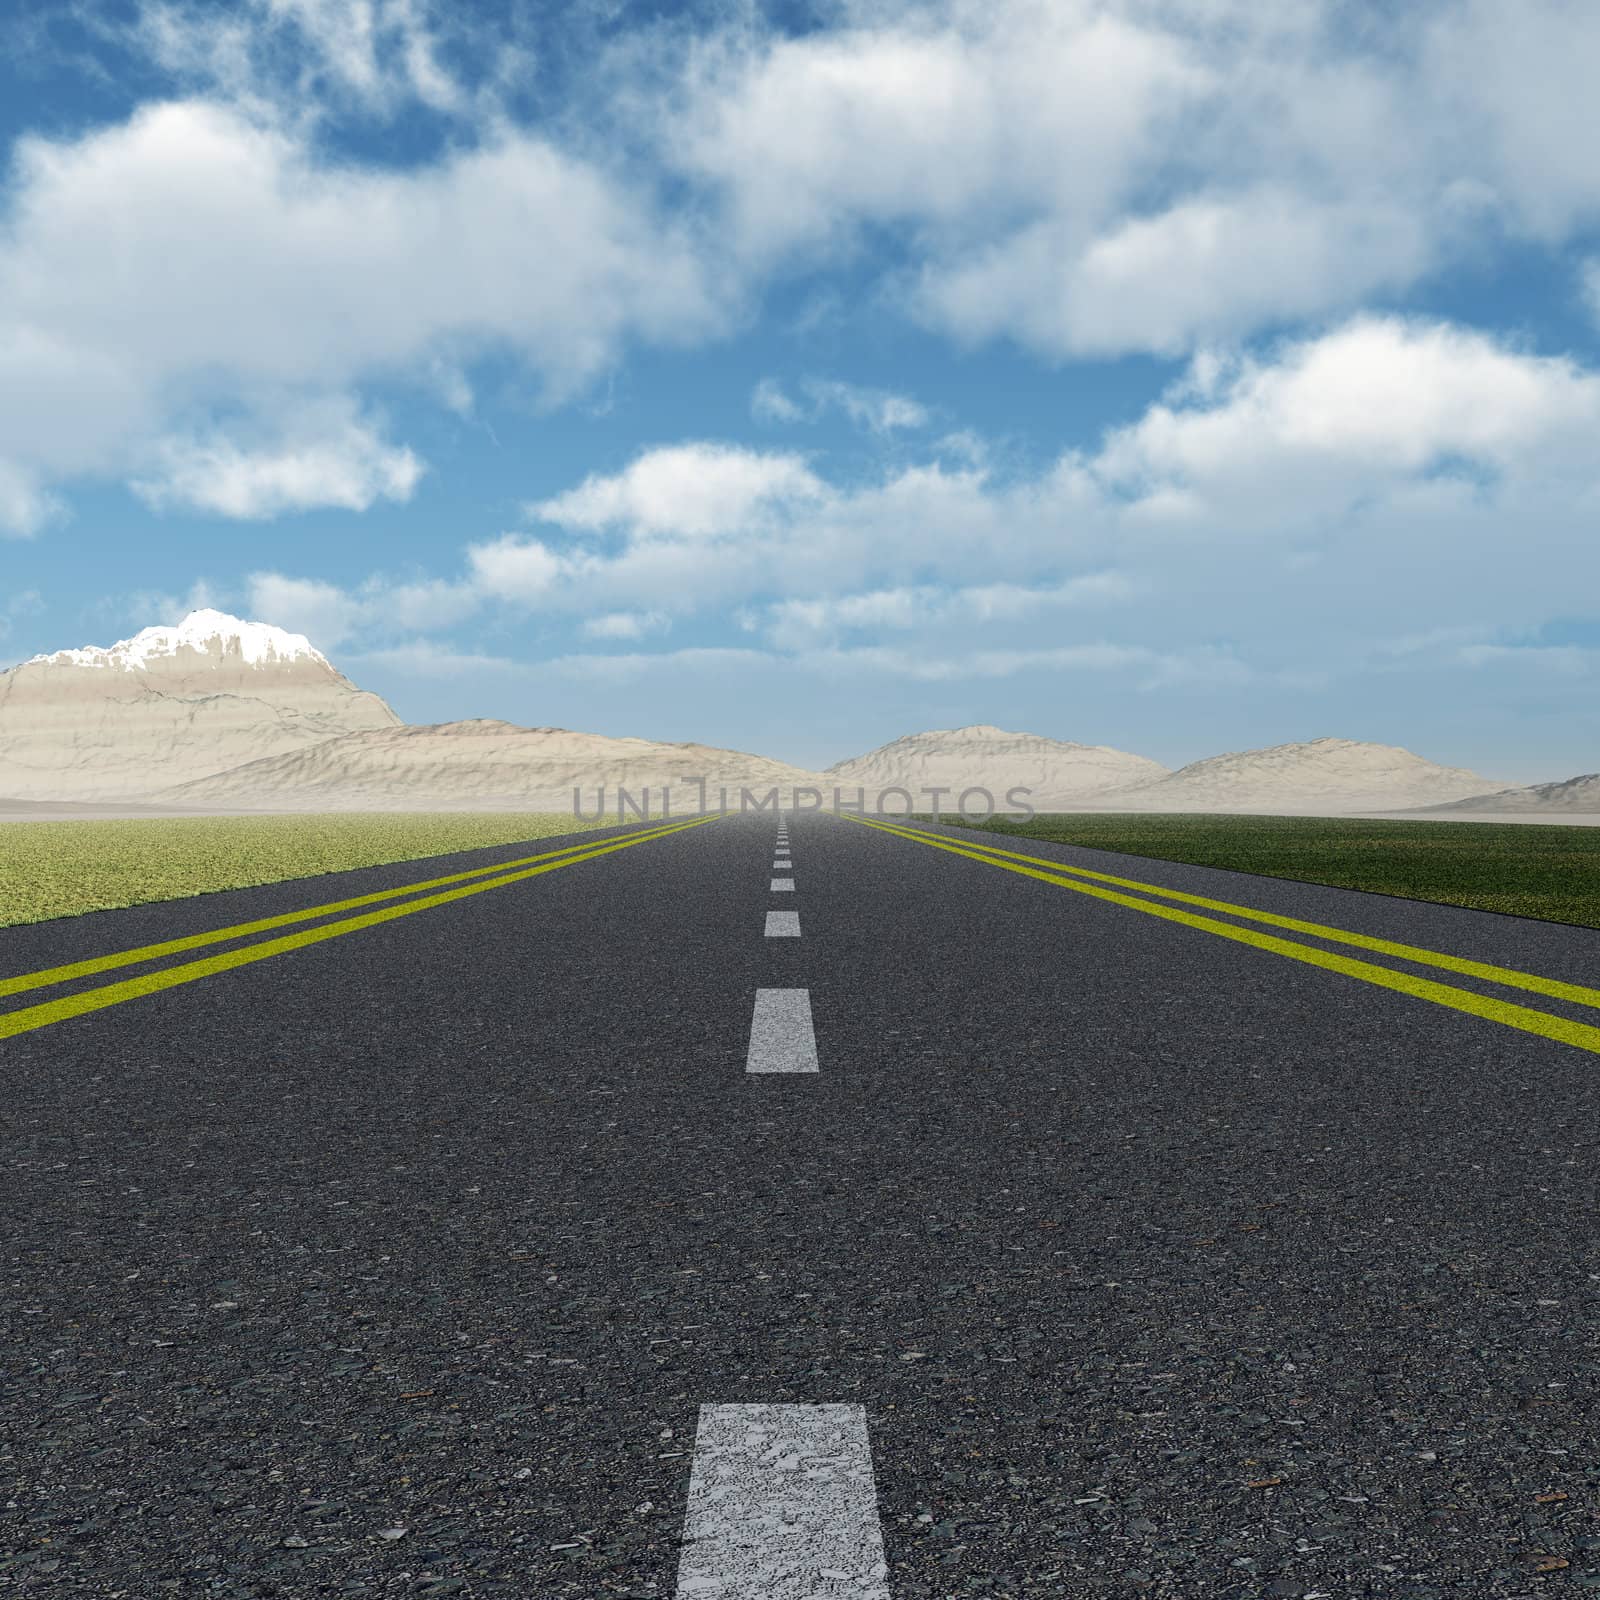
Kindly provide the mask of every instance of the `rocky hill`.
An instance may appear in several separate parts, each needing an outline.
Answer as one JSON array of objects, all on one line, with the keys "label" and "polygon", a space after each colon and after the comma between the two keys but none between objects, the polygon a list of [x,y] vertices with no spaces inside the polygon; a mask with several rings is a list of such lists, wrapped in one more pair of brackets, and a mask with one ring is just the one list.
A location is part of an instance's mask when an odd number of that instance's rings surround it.
[{"label": "rocky hill", "polygon": [[1486,795],[1472,797],[1435,808],[1442,812],[1487,813],[1518,813],[1559,815],[1565,813],[1600,814],[1600,774],[1587,774],[1556,782],[1502,789]]},{"label": "rocky hill", "polygon": [[760,795],[777,787],[785,804],[795,786],[822,785],[820,776],[764,757],[691,743],[676,744],[589,734],[551,727],[523,728],[503,721],[479,720],[363,731],[264,759],[165,790],[160,798],[176,806],[231,808],[257,806],[275,809],[419,809],[571,810],[576,788],[585,814],[595,811],[598,789],[605,789],[607,810],[615,816],[619,785],[639,802],[649,787],[652,816],[658,812],[662,786],[671,786],[673,810],[685,812],[699,808],[699,778],[707,782],[707,804],[717,806],[719,787],[728,787],[730,804],[738,806],[741,785]]},{"label": "rocky hill", "polygon": [[1503,790],[1505,785],[1464,769],[1441,766],[1400,747],[1334,738],[1318,739],[1204,758],[1156,781],[1096,797],[1096,804],[1111,808],[1177,812],[1232,811],[1314,815],[1396,810],[1438,805]]},{"label": "rocky hill", "polygon": [[1059,740],[1029,733],[1009,732],[990,725],[973,725],[952,730],[936,730],[905,736],[864,755],[834,764],[825,775],[834,784],[865,787],[869,797],[892,786],[909,790],[922,810],[929,809],[924,792],[935,787],[950,791],[940,806],[953,811],[962,790],[976,787],[989,790],[1003,809],[1005,790],[1018,785],[1033,791],[1028,802],[1040,810],[1052,804],[1071,804],[1095,794],[1165,778],[1169,769],[1147,758],[1106,747]]}]

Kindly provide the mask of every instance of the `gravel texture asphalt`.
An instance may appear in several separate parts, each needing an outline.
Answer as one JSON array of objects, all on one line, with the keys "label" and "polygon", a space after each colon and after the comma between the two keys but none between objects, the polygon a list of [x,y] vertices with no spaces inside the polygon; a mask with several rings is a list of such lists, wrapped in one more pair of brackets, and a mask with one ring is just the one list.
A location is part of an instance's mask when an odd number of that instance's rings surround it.
[{"label": "gravel texture asphalt", "polygon": [[[0,1461],[0,1587],[27,1596],[515,1596],[522,1600],[672,1599],[699,1406],[780,1402],[864,1405],[894,1600],[970,1597],[1508,1597],[1600,1589],[1596,1056],[830,817],[792,819],[794,893],[771,893],[773,820],[734,817],[3,1042]],[[1584,983],[1600,976],[1600,933],[1053,845],[1004,841],[1030,853]],[[16,973],[498,859],[482,852],[0,932],[0,973]],[[820,1072],[746,1073],[755,990],[808,988]],[[800,913],[802,938],[763,937],[774,905]]]}]

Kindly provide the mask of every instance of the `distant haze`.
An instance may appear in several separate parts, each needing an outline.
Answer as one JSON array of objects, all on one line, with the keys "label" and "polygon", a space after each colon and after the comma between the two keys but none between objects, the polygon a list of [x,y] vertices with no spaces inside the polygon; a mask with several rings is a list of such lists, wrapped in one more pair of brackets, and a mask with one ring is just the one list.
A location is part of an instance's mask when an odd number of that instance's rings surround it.
[{"label": "distant haze", "polygon": [[484,720],[406,726],[381,699],[356,687],[301,635],[203,608],[171,628],[152,628],[108,648],[78,647],[35,658],[0,675],[0,800],[33,803],[135,803],[194,810],[569,809],[576,791],[589,809],[622,787],[638,798],[669,786],[680,811],[698,805],[700,781],[716,805],[719,790],[779,791],[786,803],[796,789],[815,788],[829,804],[836,788],[849,800],[862,788],[871,807],[884,790],[906,790],[915,810],[953,809],[966,791],[987,791],[1003,810],[1010,790],[1034,808],[1351,814],[1455,805],[1499,811],[1578,812],[1600,804],[1600,778],[1525,790],[1433,762],[1399,747],[1329,737],[1210,757],[1173,772],[1140,754],[983,725],[915,733],[816,773],[756,753]]}]

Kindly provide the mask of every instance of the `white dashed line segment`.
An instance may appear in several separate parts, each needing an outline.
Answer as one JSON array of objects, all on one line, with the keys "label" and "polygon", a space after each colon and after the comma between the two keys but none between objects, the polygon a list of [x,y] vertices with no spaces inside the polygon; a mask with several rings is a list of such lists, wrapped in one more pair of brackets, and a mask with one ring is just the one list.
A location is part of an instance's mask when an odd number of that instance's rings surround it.
[{"label": "white dashed line segment", "polygon": [[766,913],[765,937],[800,937],[799,913],[790,911],[770,911]]},{"label": "white dashed line segment", "polygon": [[772,878],[770,882],[770,892],[795,892],[795,880],[791,877],[784,878]]},{"label": "white dashed line segment", "polygon": [[864,1406],[857,1405],[733,1404],[700,1407],[676,1594],[682,1600],[890,1600]]},{"label": "white dashed line segment", "polygon": [[755,997],[747,1059],[747,1073],[817,1073],[819,1068],[808,988],[792,989],[757,989]]}]

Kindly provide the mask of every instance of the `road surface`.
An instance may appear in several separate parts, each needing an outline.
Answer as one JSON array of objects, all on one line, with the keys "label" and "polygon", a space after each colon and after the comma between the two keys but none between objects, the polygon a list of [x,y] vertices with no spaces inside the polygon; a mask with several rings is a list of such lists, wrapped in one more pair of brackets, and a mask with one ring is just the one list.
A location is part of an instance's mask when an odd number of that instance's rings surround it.
[{"label": "road surface", "polygon": [[28,1596],[473,1596],[735,1600],[1516,1596],[1600,1589],[1600,1254],[1595,1233],[1600,932],[1070,848],[831,817],[762,815],[487,851],[0,931],[1,1193],[0,1587]]}]

